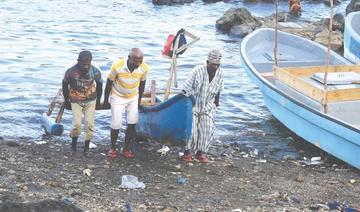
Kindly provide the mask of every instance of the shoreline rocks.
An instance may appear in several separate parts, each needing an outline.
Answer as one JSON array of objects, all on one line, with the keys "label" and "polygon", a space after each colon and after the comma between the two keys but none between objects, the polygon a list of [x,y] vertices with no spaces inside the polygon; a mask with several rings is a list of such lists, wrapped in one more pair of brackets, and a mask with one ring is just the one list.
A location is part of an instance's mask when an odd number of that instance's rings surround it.
[{"label": "shoreline rocks", "polygon": [[[274,28],[275,24],[275,14],[263,18],[254,16],[245,8],[231,8],[225,12],[223,16],[216,21],[216,25],[217,29],[233,36],[245,37],[249,33],[258,28],[265,27]],[[314,41],[326,46],[328,45],[328,40],[329,32],[328,27],[329,23],[329,19],[323,19],[319,21],[311,23],[312,22],[298,22],[297,19],[285,12],[278,13],[278,22],[279,30],[298,35]],[[342,14],[335,14],[333,19],[332,30],[330,45],[333,50],[341,54],[343,50],[343,42],[344,18]]]}]

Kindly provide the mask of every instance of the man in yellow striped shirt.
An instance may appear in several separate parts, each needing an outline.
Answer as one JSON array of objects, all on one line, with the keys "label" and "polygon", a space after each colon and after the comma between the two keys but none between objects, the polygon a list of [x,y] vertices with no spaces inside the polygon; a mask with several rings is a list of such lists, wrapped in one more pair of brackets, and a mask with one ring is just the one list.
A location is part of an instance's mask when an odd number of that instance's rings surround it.
[{"label": "man in yellow striped shirt", "polygon": [[138,48],[133,48],[130,52],[127,60],[121,59],[113,63],[107,81],[105,89],[105,99],[103,108],[109,108],[111,104],[111,112],[112,116],[111,121],[111,147],[108,153],[108,157],[115,158],[117,154],[116,149],[116,144],[121,124],[123,111],[126,110],[127,126],[125,133],[125,143],[121,155],[127,158],[132,158],[136,155],[134,153],[130,148],[130,141],[135,137],[135,125],[138,121],[138,106],[140,103],[144,91],[148,70],[149,69],[147,64],[143,63],[143,52]]}]

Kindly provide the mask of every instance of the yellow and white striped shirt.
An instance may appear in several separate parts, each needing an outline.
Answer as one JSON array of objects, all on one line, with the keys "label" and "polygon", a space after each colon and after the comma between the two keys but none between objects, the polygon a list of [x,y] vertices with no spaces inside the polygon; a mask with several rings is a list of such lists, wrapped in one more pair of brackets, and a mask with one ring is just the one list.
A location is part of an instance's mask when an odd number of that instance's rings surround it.
[{"label": "yellow and white striped shirt", "polygon": [[137,68],[132,72],[128,69],[125,59],[120,59],[112,64],[110,74],[109,72],[108,79],[113,80],[112,93],[122,97],[129,98],[134,96],[138,94],[138,92],[140,81],[145,81],[147,78],[148,69],[149,69],[147,64],[143,63]]}]

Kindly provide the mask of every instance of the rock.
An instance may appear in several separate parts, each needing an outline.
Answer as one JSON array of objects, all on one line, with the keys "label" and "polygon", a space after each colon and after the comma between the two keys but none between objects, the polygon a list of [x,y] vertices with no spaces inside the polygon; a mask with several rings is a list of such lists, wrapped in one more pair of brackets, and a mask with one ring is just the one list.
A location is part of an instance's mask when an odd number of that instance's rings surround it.
[{"label": "rock", "polygon": [[346,8],[346,15],[352,12],[359,11],[360,11],[360,0],[351,0],[347,7]]},{"label": "rock", "polygon": [[305,179],[304,176],[300,175],[298,176],[294,179],[296,182],[304,182]]},{"label": "rock", "polygon": [[[275,26],[275,14],[272,14],[268,16],[267,15],[264,19],[263,17],[263,22],[262,26],[266,26],[273,27]],[[287,22],[290,18],[289,19],[289,14],[286,12],[279,12],[278,15],[278,22]]]},{"label": "rock", "polygon": [[231,26],[230,33],[231,35],[238,36],[242,38],[245,37],[245,36],[253,31],[252,27],[245,25],[237,25],[232,27]]},{"label": "rock", "polygon": [[152,3],[156,5],[169,5],[178,4],[191,3],[194,1],[192,0],[152,0]]},{"label": "rock", "polygon": [[147,210],[147,206],[144,204],[140,204],[138,207],[139,211],[146,211]]},{"label": "rock", "polygon": [[332,30],[338,30],[342,32],[344,32],[345,18],[342,14],[338,13],[333,16]]},{"label": "rock", "polygon": [[244,24],[252,27],[253,28],[258,27],[261,25],[260,20],[255,17],[253,17],[249,11],[247,9],[243,8],[231,8],[225,12],[225,14],[216,21],[216,25],[217,29],[224,31],[229,32],[231,28],[232,27],[236,25],[240,25]]},{"label": "rock", "polygon": [[16,142],[14,141],[9,141],[5,143],[7,144],[6,145],[10,147],[16,147],[20,145]]},{"label": "rock", "polygon": [[[344,31],[345,19],[345,18],[342,14],[338,13],[339,14],[335,14],[333,17],[332,29],[333,31],[338,30],[342,32]],[[328,28],[329,26],[329,18],[324,18],[319,21],[314,23],[314,25],[321,29]]]},{"label": "rock", "polygon": [[[332,50],[333,49],[335,51],[340,51],[343,45],[343,36],[341,32],[339,31],[333,31],[333,32],[331,36],[331,40],[330,45]],[[326,46],[328,45],[328,37],[329,31],[326,29],[321,32],[315,35],[315,39],[314,41],[323,45]]]},{"label": "rock", "polygon": [[87,176],[91,176],[91,170],[89,169],[84,169],[83,171],[83,175]]}]

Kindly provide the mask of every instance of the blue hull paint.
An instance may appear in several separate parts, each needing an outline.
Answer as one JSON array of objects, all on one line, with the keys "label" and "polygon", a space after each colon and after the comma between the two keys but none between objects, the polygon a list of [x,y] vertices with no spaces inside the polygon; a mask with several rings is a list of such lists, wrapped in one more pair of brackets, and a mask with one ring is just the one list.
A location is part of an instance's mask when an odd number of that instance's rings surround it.
[{"label": "blue hull paint", "polygon": [[291,97],[279,89],[261,75],[259,73],[254,67],[248,57],[247,59],[244,43],[241,47],[241,60],[247,74],[256,85],[260,88],[265,102],[268,108],[273,115],[288,128],[299,136],[318,147],[353,166],[360,169],[360,130],[340,120],[336,119],[321,112],[313,109],[298,100]]},{"label": "blue hull paint", "polygon": [[147,137],[158,140],[163,141],[176,145],[182,145],[186,144],[191,135],[192,123],[192,117],[193,97],[186,97],[178,93],[177,95],[169,99],[154,106],[144,106],[140,108],[139,113],[139,121],[136,126],[137,133],[142,136]]},{"label": "blue hull paint", "polygon": [[345,20],[344,37],[344,56],[352,62],[355,63],[360,64],[360,25],[359,27],[360,19],[360,11],[358,12],[353,12],[347,15]]}]

